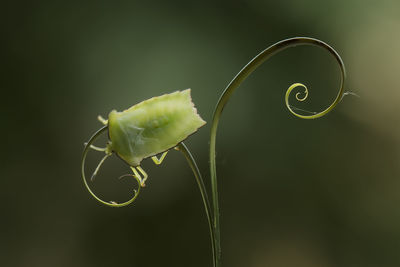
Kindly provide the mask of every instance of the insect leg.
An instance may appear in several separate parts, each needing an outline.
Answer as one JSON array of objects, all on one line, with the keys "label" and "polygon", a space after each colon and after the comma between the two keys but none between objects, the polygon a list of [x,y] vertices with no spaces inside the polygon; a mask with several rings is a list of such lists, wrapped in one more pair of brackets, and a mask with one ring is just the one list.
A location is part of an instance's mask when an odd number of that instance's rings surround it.
[{"label": "insect leg", "polygon": [[[135,177],[136,176],[141,182],[141,187],[145,187],[145,181],[147,180],[148,176],[148,174],[139,166],[135,167],[131,167],[131,168],[133,172]],[[143,176],[142,178],[138,171],[138,169]]]},{"label": "insect leg", "polygon": [[93,181],[99,170],[101,166],[107,158],[111,155],[113,154],[106,154],[101,160],[93,173],[91,177],[91,181]]},{"label": "insect leg", "polygon": [[143,186],[145,186],[145,181],[147,180],[148,176],[148,174],[139,166],[135,167],[141,172],[143,176],[142,185]]},{"label": "insect leg", "polygon": [[158,160],[157,156],[153,156],[152,159],[155,164],[158,165],[162,163],[164,159],[168,152],[169,151],[165,151]]},{"label": "insect leg", "polygon": [[100,115],[99,114],[97,118],[102,124],[107,125],[108,124],[108,120],[105,119]]},{"label": "insect leg", "polygon": [[[90,145],[90,148],[97,151],[104,152],[105,152],[107,148],[103,148],[92,145]],[[85,147],[87,144],[88,143],[84,143]]]}]

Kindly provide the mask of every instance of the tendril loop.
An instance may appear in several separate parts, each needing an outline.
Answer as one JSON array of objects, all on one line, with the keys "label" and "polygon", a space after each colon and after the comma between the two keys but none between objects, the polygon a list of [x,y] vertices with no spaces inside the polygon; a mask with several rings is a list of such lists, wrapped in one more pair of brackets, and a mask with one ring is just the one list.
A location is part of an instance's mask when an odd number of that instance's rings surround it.
[{"label": "tendril loop", "polygon": [[126,206],[132,203],[138,196],[140,192],[141,184],[141,180],[136,176],[131,174],[127,174],[120,177],[118,178],[121,178],[127,176],[132,176],[137,181],[138,185],[138,189],[134,191],[134,196],[129,200],[125,202],[119,203],[114,202],[116,201],[110,201],[108,202],[103,200],[96,195],[90,188],[87,182],[85,174],[85,162],[87,154],[89,150],[94,142],[102,133],[106,131],[108,127],[107,128],[107,125],[99,129],[89,140],[85,145],[82,158],[81,165],[81,170],[83,181],[85,186],[89,192],[96,200],[105,205],[112,207],[121,207]]}]

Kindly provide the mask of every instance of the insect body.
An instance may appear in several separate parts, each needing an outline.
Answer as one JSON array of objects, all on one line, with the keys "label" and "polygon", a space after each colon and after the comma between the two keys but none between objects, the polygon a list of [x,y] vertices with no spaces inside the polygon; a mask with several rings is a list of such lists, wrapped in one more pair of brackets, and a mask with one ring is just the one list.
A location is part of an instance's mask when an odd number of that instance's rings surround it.
[{"label": "insect body", "polygon": [[115,152],[125,161],[131,166],[135,167],[140,165],[142,159],[158,154],[174,147],[206,123],[198,114],[191,100],[190,89],[179,91],[152,98],[135,105],[121,113],[114,110],[109,114],[108,122],[110,142],[110,149]]},{"label": "insect body", "polygon": [[[141,161],[146,158],[151,157],[156,164],[161,164],[169,149],[173,148],[179,143],[195,132],[206,123],[198,114],[191,99],[190,89],[182,91],[178,91],[149,99],[135,105],[128,109],[121,112],[111,111],[107,121],[99,116],[99,120],[106,125],[102,128],[108,128],[108,132],[109,140],[105,148],[99,148],[91,145],[103,129],[99,130],[89,141],[86,145],[82,162],[82,174],[86,187],[87,185],[84,173],[84,163],[88,148],[90,148],[100,151],[104,151],[106,154],[100,162],[92,175],[92,179],[94,178],[106,158],[115,153],[131,167],[135,177],[143,188],[148,175],[140,166]],[[163,152],[159,160],[156,155]],[[88,187],[90,193],[98,199]]]}]

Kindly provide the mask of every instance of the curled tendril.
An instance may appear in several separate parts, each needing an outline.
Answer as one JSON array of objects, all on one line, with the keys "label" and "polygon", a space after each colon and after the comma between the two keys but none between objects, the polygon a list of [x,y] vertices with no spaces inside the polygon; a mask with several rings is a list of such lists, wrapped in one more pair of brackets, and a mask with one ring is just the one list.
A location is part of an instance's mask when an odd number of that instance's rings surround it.
[{"label": "curled tendril", "polygon": [[[300,98],[301,92],[296,93],[296,99],[299,101],[303,101],[307,99],[308,95],[308,89],[304,84],[298,83],[294,83],[288,88],[285,97],[285,101],[287,106],[289,105],[288,100],[288,98],[292,90],[298,87],[303,87],[304,89],[304,96]],[[290,109],[289,106],[288,109]]]},{"label": "curled tendril", "polygon": [[108,126],[104,126],[98,130],[89,140],[86,144],[85,142],[85,147],[83,153],[81,164],[81,170],[83,181],[85,186],[89,192],[96,200],[105,205],[112,207],[122,207],[130,204],[136,199],[140,192],[141,184],[141,183],[140,179],[136,176],[131,174],[127,174],[120,177],[121,178],[127,176],[131,176],[135,178],[138,184],[138,190],[133,191],[135,192],[134,196],[129,200],[125,202],[121,203],[117,203],[113,201],[108,202],[103,200],[96,195],[90,188],[87,182],[85,174],[85,162],[88,151],[92,144],[103,132],[107,130]]},{"label": "curled tendril", "polygon": [[[304,84],[300,83],[293,83],[287,90],[285,96],[285,102],[286,106],[291,113],[296,116],[301,115],[296,112],[295,112],[293,107],[289,104],[289,97],[291,93],[295,88],[302,87],[304,88],[304,92],[303,93],[299,92],[297,92],[295,96],[297,101],[299,101],[301,102],[306,100],[308,96],[309,92],[307,87]],[[304,94],[305,95],[301,97],[302,94]],[[300,109],[296,108],[294,109],[298,110]],[[315,113],[314,114],[315,116]]]},{"label": "curled tendril", "polygon": [[210,141],[210,168],[213,206],[213,213],[214,239],[217,258],[216,265],[217,267],[221,266],[220,230],[219,215],[218,193],[217,186],[216,159],[216,151],[215,153],[217,130],[220,117],[224,108],[235,89],[239,87],[242,82],[257,68],[268,59],[279,52],[291,47],[302,45],[307,45],[316,46],[325,49],[334,57],[340,68],[341,76],[340,88],[336,97],[332,104],[324,110],[310,115],[303,115],[296,112],[293,107],[289,105],[289,96],[293,89],[300,86],[305,89],[304,96],[300,98],[300,93],[295,94],[298,101],[304,101],[308,95],[308,90],[306,86],[300,83],[296,83],[290,86],[286,92],[285,101],[287,108],[292,114],[300,118],[307,119],[313,119],[321,117],[330,112],[340,101],[344,94],[345,68],[342,60],[337,52],[330,46],[324,42],[317,39],[305,37],[295,37],[277,42],[260,53],[255,57],[245,66],[240,71],[227,86],[221,95],[214,112],[211,128]]}]

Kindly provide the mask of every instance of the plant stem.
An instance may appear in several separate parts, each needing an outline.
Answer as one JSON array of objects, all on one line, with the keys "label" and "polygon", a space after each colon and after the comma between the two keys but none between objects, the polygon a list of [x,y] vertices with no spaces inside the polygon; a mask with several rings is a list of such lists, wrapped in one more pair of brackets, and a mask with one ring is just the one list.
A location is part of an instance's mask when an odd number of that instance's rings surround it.
[{"label": "plant stem", "polygon": [[223,109],[236,88],[258,67],[269,58],[282,50],[299,45],[310,45],[320,47],[326,49],[336,60],[339,65],[341,72],[341,83],[339,91],[336,98],[330,106],[321,112],[311,115],[303,115],[296,113],[288,103],[288,97],[293,88],[297,86],[291,86],[286,93],[286,105],[290,112],[296,116],[305,119],[314,119],[322,116],[326,114],[334,108],[339,103],[342,98],[344,90],[345,70],[343,62],[337,52],[327,44],[317,39],[305,37],[297,37],[284,40],[274,44],[263,51],[255,57],[236,75],[223,92],[218,102],[214,112],[211,128],[210,145],[210,167],[212,194],[213,210],[214,245],[216,252],[216,267],[221,267],[221,248],[219,212],[218,195],[216,165],[216,154],[215,150],[217,130],[220,117],[222,113]]},{"label": "plant stem", "polygon": [[209,228],[211,242],[212,248],[213,262],[213,266],[215,267],[217,266],[215,244],[215,236],[214,231],[211,214],[211,207],[205,186],[200,172],[195,160],[186,145],[182,142],[177,145],[177,150],[181,151],[185,157],[188,163],[192,170],[199,188],[202,198],[205,210],[207,217]]}]

